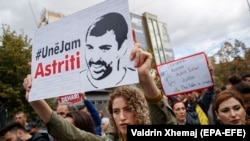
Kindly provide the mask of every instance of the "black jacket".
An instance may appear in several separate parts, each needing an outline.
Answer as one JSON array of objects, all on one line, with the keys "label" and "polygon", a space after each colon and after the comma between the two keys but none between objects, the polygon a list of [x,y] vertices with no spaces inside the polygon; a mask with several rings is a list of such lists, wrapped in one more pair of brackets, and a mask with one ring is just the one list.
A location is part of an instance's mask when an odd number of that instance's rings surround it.
[{"label": "black jacket", "polygon": [[31,134],[32,136],[33,137],[28,140],[26,141],[49,141],[49,137],[47,133],[35,133]]}]

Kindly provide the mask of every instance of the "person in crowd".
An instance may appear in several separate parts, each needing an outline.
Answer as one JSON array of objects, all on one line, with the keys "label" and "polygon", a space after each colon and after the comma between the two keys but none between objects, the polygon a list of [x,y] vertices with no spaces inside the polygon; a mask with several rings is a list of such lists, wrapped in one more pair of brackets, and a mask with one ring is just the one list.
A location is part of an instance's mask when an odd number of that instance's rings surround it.
[{"label": "person in crowd", "polygon": [[231,85],[230,89],[232,89],[233,86],[241,82],[242,82],[242,80],[238,74],[233,74],[228,77],[228,81]]},{"label": "person in crowd", "polygon": [[249,86],[250,84],[250,73],[243,73],[245,74],[241,75],[242,80],[248,84]]},{"label": "person in crowd", "polygon": [[102,109],[99,109],[98,111],[99,113],[99,117],[100,115],[101,119],[104,117],[105,117],[105,115]]},{"label": "person in crowd", "polygon": [[110,121],[108,117],[103,117],[102,120],[101,124],[102,132],[102,136],[106,136],[106,134],[107,134],[110,123]]},{"label": "person in crowd", "polygon": [[241,79],[240,75],[234,74],[230,76],[229,80],[232,84],[232,85],[231,89],[236,91],[241,94],[242,98],[243,96],[244,103],[246,108],[247,118],[248,123],[250,123],[250,85],[247,83],[246,82],[247,78],[244,79],[246,79],[245,81]]},{"label": "person in crowd", "polygon": [[31,134],[32,135],[38,133],[39,133],[44,136],[44,137],[49,139],[49,141],[55,141],[55,140],[51,135],[46,132],[40,130],[41,123],[40,123],[37,121],[30,121],[26,127],[25,126],[25,130]]},{"label": "person in crowd", "polygon": [[246,84],[241,84],[243,85],[238,85],[235,87],[239,93],[240,93],[243,98],[246,109],[247,117],[247,121],[250,126],[250,85]]},{"label": "person in crowd", "polygon": [[43,134],[39,133],[34,133],[32,134],[25,130],[24,126],[22,125],[18,122],[12,122],[4,127],[4,128],[0,130],[0,134],[2,141],[49,141],[49,140],[48,136],[44,136]]},{"label": "person in crowd", "polygon": [[[228,77],[228,81],[227,85],[231,86],[226,88],[221,89],[219,93],[222,91],[226,90],[231,91],[237,91],[243,98],[245,104],[247,115],[248,122],[250,123],[250,104],[248,104],[248,101],[250,101],[250,85],[249,85],[242,79],[245,78],[246,80],[245,76],[241,76],[237,74],[233,74]],[[217,119],[215,113],[212,106],[210,106],[209,113],[210,124],[220,124],[220,123]],[[218,94],[217,92],[216,95]]]},{"label": "person in crowd", "polygon": [[15,117],[15,121],[20,123],[22,126],[26,127],[28,125],[27,116],[25,112],[21,111],[20,111],[16,113],[14,119]]},{"label": "person in crowd", "polygon": [[37,122],[35,121],[30,121],[26,127],[25,126],[26,131],[27,131],[32,134],[32,133],[36,133],[39,132],[40,128],[39,130],[39,126]]},{"label": "person in crowd", "polygon": [[175,101],[182,101],[186,106],[187,100],[187,94],[179,94],[172,96],[169,97],[165,96],[167,97],[169,102],[170,102],[170,105],[173,105],[171,103]]},{"label": "person in crowd", "polygon": [[77,109],[77,108],[74,104],[66,102],[62,103],[59,103],[56,109],[56,113],[61,116],[64,117],[66,116],[66,114],[72,111],[76,111]]},{"label": "person in crowd", "polygon": [[244,102],[240,94],[235,91],[231,90],[225,90],[220,93],[216,95],[213,105],[213,110],[214,110],[218,121],[223,125],[245,125],[246,123],[246,110],[244,104]]},{"label": "person in crowd", "polygon": [[219,123],[217,119],[214,111],[213,110],[213,102],[217,94],[218,94],[223,90],[220,88],[215,88],[215,95],[214,95],[211,103],[207,112],[208,119],[209,121],[209,125],[218,125]]},{"label": "person in crowd", "polygon": [[[127,129],[127,125],[142,124],[150,124],[150,119],[149,114],[148,107],[141,91],[137,88],[129,86],[123,86],[115,89],[115,91],[110,94],[108,104],[108,112],[113,116],[109,117],[111,118],[110,123],[114,128],[114,133],[118,135],[121,134],[124,141],[125,140],[126,140]],[[139,116],[143,117],[144,118],[139,118]],[[138,107],[139,108],[141,109],[139,111]],[[135,111],[137,112],[132,112]]]},{"label": "person in crowd", "polygon": [[221,87],[221,91],[231,89],[231,85],[232,87],[231,83],[229,83],[225,84],[225,85]]},{"label": "person in crowd", "polygon": [[81,111],[73,111],[66,114],[65,119],[69,121],[69,122],[75,126],[80,129],[91,133],[96,134],[95,131],[94,126],[94,122],[91,116],[85,112]]},{"label": "person in crowd", "polygon": [[193,120],[194,119],[188,116],[190,115],[187,115],[186,107],[184,102],[179,100],[174,100],[172,103],[172,107],[173,111],[175,114],[177,122],[177,125],[193,125],[198,124]]},{"label": "person in crowd", "polygon": [[94,122],[95,130],[95,132],[96,134],[101,136],[101,117],[99,116],[99,112],[97,110],[95,106],[91,101],[87,99],[87,97],[85,93],[81,93],[82,95],[83,100],[84,104],[81,108],[82,109],[77,109],[82,111],[85,112],[91,116]]},{"label": "person in crowd", "polygon": [[[135,37],[135,32],[133,29],[133,34],[135,45],[130,55],[130,59],[134,62],[134,66],[137,68],[139,76],[139,83],[141,89],[131,86],[122,86],[118,87],[109,95],[108,106],[108,111],[110,115],[110,124],[114,127],[114,131],[106,136],[105,137],[96,135],[79,129],[64,119],[53,112],[53,111],[46,102],[45,100],[41,100],[33,101],[29,102],[32,107],[40,117],[46,124],[48,128],[50,134],[56,137],[59,141],[78,140],[111,140],[116,141],[121,140],[126,141],[127,129],[127,125],[144,124],[176,124],[176,119],[171,107],[162,94],[155,83],[150,73],[151,62],[152,60],[152,55],[148,52],[143,50],[140,46]],[[23,84],[26,91],[26,99],[28,100],[30,90],[32,86],[31,85],[31,75],[27,75],[27,76],[24,80]]]},{"label": "person in crowd", "polygon": [[186,104],[187,112],[188,116],[192,118],[195,122],[195,124],[204,125],[208,125],[209,123],[208,117],[207,114],[209,107],[212,102],[213,97],[214,93],[214,87],[211,87],[207,89],[204,96],[200,98],[199,97],[199,92],[197,91],[193,91],[188,93],[187,98],[187,106]]}]

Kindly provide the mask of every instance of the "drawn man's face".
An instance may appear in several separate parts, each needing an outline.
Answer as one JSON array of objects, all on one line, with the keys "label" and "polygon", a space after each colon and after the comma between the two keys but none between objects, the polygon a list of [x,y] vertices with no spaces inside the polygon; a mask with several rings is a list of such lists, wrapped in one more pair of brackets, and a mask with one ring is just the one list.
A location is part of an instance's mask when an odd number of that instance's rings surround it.
[{"label": "drawn man's face", "polygon": [[92,78],[98,80],[102,79],[106,77],[115,69],[117,69],[118,62],[118,58],[117,55],[119,54],[118,51],[118,44],[115,38],[115,35],[113,31],[107,31],[107,33],[102,36],[97,36],[99,37],[93,36],[87,36],[86,48],[85,57],[87,65],[91,74]]}]

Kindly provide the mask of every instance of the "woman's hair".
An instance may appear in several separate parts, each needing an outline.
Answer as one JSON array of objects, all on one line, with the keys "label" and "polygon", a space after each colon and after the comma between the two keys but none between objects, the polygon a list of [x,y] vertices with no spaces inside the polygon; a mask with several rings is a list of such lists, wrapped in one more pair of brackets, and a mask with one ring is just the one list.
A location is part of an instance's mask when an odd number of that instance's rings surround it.
[{"label": "woman's hair", "polygon": [[70,117],[68,118],[72,118],[75,126],[80,129],[91,133],[95,134],[94,123],[94,122],[91,116],[85,112],[81,111],[73,111],[69,113],[67,113],[65,118]]},{"label": "woman's hair", "polygon": [[179,100],[174,100],[171,104],[172,109],[174,109],[174,105],[178,103],[183,103],[186,109],[186,106],[184,102]]},{"label": "woman's hair", "polygon": [[113,116],[113,102],[116,98],[120,97],[124,98],[124,99],[129,107],[136,116],[136,117],[138,124],[148,124],[152,123],[150,122],[148,106],[145,98],[141,90],[135,87],[129,86],[120,86],[122,87],[117,87],[109,96],[108,106],[108,110],[110,117],[110,122],[116,132],[118,133],[118,129],[116,125],[115,124]]},{"label": "woman's hair", "polygon": [[242,106],[245,110],[246,109],[244,105],[244,101],[241,96],[240,94],[235,91],[231,90],[225,90],[221,92],[222,93],[217,94],[213,104],[213,110],[218,113],[218,110],[221,103],[231,98],[233,98],[239,101],[239,102]]}]

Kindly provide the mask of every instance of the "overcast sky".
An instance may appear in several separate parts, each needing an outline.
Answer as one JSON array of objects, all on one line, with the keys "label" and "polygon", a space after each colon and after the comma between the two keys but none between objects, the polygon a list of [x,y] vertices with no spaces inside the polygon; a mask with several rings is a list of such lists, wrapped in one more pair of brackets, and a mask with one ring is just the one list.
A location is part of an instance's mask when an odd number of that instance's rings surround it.
[{"label": "overcast sky", "polygon": [[[247,0],[128,0],[129,2],[130,12],[140,15],[145,12],[148,12],[157,16],[159,21],[167,23],[169,36],[170,36],[172,46],[174,50],[175,56],[177,58],[203,51],[207,53],[209,56],[214,54],[221,46],[227,40],[232,42],[236,38],[245,43],[250,48],[250,12]],[[69,15],[95,4],[102,2],[104,0],[72,0],[74,1],[66,0],[0,0],[0,23],[6,24],[10,26],[11,30],[16,30],[19,34],[22,31],[30,37],[28,38],[33,38],[33,33],[41,19],[41,11],[46,8],[46,9],[62,13],[65,15]]]}]

